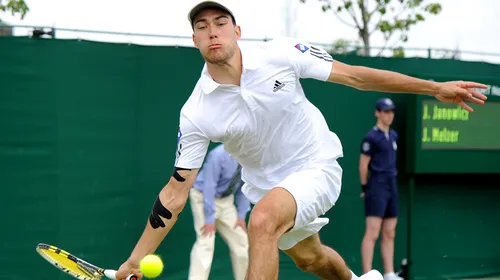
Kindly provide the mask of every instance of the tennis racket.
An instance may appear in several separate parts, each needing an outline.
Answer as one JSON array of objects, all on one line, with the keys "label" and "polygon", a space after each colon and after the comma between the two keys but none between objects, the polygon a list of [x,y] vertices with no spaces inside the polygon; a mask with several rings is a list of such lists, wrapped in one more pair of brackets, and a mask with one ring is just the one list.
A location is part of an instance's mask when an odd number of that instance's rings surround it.
[{"label": "tennis racket", "polygon": [[[64,272],[80,280],[100,280],[103,276],[115,280],[116,270],[108,269],[103,269],[87,262],[61,249],[51,245],[41,243],[37,245],[36,250],[40,255],[50,263]],[[137,280],[138,277],[132,274],[127,277],[126,280]]]}]

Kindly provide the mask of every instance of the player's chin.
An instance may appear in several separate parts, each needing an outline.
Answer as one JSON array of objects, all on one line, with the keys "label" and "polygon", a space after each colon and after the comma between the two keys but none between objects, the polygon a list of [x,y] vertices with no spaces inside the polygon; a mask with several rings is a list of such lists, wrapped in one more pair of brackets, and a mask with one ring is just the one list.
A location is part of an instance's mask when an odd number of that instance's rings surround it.
[{"label": "player's chin", "polygon": [[227,54],[225,53],[216,51],[216,52],[209,53],[205,58],[206,61],[213,64],[223,64],[227,62],[228,58]]}]

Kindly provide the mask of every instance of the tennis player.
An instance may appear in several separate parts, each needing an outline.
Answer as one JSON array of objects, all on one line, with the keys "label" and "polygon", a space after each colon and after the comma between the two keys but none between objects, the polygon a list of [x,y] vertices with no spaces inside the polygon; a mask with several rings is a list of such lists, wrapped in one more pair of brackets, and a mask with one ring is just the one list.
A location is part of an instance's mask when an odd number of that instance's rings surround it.
[{"label": "tennis player", "polygon": [[[255,205],[251,212],[248,225],[249,245],[249,264],[246,280],[270,280],[278,278],[279,248],[292,258],[298,267],[323,279],[358,279],[339,255],[332,249],[321,243],[318,233],[329,221],[321,217],[336,203],[341,191],[342,168],[336,160],[343,155],[341,143],[336,135],[330,131],[322,114],[306,97],[300,83],[300,78],[309,78],[341,84],[364,91],[378,91],[396,93],[412,93],[430,95],[444,102],[453,102],[472,112],[467,102],[482,104],[487,97],[472,89],[487,87],[475,82],[449,82],[441,83],[414,78],[393,72],[348,65],[334,60],[325,50],[294,38],[278,38],[259,46],[240,47],[241,30],[232,12],[221,4],[211,1],[198,3],[188,14],[193,31],[193,41],[206,62],[194,90],[181,110],[177,155],[173,175],[154,203],[145,229],[128,259],[120,267],[117,278],[122,279],[132,272],[138,273],[137,266],[142,257],[154,252],[173,226],[184,207],[197,173],[203,162],[210,141],[224,143],[225,150],[242,165],[243,193]],[[384,279],[378,271],[372,270],[359,278],[373,280]],[[333,224],[339,230],[351,230],[339,224]],[[353,95],[352,106],[356,106],[357,96]]]}]

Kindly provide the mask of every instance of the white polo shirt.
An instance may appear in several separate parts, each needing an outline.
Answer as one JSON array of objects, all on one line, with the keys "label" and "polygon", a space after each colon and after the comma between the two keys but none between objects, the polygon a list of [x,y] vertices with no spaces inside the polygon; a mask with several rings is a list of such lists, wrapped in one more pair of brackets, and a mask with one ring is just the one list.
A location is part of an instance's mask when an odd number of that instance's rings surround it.
[{"label": "white polo shirt", "polygon": [[[189,98],[181,109],[177,156],[175,166],[181,168],[201,168],[210,141],[224,143],[225,150],[243,166],[242,177],[245,182],[262,189],[270,189],[308,162],[341,157],[342,147],[339,138],[330,131],[324,117],[316,107],[307,100],[299,80],[301,78],[310,78],[326,81],[331,71],[333,60],[329,54],[322,49],[296,39],[280,37],[260,46],[241,46],[243,71],[240,86],[219,84],[211,78],[205,64],[200,78]],[[332,94],[328,92],[315,92],[311,94]]]}]

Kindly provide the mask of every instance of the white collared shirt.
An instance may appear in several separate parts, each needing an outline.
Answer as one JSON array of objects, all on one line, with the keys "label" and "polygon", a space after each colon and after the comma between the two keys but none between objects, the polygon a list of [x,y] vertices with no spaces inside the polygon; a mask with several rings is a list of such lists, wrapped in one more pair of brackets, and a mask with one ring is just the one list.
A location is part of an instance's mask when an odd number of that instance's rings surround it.
[{"label": "white collared shirt", "polygon": [[210,77],[205,64],[200,78],[189,98],[181,109],[177,157],[175,166],[189,169],[201,167],[210,141],[224,143],[225,150],[243,166],[242,176],[244,181],[262,189],[270,189],[294,172],[309,162],[329,158],[337,158],[342,156],[342,146],[337,136],[330,131],[321,112],[307,100],[299,80],[301,78],[311,78],[323,81],[327,80],[331,71],[333,60],[329,54],[322,49],[296,39],[282,37],[258,46],[241,46],[243,71],[240,86],[218,84]]}]

